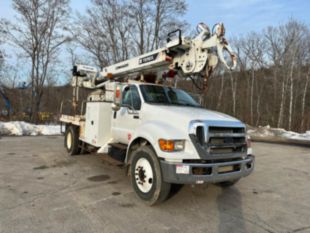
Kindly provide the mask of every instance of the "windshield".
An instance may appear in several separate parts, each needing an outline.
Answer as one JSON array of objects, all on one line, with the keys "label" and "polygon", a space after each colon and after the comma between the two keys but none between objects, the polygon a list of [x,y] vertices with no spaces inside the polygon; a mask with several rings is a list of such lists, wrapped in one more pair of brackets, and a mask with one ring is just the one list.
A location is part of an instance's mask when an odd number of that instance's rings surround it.
[{"label": "windshield", "polygon": [[140,85],[140,88],[145,102],[153,104],[160,104],[173,105],[186,106],[197,107],[201,107],[189,94],[182,90],[170,87],[163,86],[149,85]]}]

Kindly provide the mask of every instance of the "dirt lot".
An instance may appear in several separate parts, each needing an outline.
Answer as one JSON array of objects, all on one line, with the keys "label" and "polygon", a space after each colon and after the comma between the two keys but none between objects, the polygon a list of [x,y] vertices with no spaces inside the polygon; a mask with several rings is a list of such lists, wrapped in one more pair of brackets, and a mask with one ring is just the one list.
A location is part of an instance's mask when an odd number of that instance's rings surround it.
[{"label": "dirt lot", "polygon": [[260,143],[255,143],[253,147],[256,155],[256,167],[254,173],[231,188],[223,189],[213,185],[186,186],[166,202],[156,207],[149,207],[145,205],[136,197],[131,188],[130,183],[122,168],[103,162],[102,156],[94,155],[83,155],[72,157],[68,157],[63,146],[63,138],[53,136],[41,137],[4,137],[0,139],[0,232],[6,233],[13,232],[36,232],[40,233],[51,232],[79,232],[83,233],[92,232],[135,232],[167,232],[171,233],[184,232],[304,232],[310,232],[310,152],[309,148]]}]

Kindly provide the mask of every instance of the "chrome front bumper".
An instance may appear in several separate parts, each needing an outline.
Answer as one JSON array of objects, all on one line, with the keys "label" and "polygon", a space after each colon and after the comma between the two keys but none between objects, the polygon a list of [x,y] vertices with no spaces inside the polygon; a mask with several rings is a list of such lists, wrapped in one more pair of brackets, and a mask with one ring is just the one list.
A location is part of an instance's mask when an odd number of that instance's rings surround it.
[{"label": "chrome front bumper", "polygon": [[[174,163],[163,160],[160,161],[164,181],[169,183],[190,184],[212,183],[216,183],[226,181],[235,180],[249,175],[253,171],[254,167],[255,156],[249,154],[245,159],[234,161],[225,162],[207,163]],[[225,171],[225,169],[230,167],[234,168],[230,171]],[[197,170],[201,172],[196,173]],[[202,172],[204,174],[198,174]]]}]

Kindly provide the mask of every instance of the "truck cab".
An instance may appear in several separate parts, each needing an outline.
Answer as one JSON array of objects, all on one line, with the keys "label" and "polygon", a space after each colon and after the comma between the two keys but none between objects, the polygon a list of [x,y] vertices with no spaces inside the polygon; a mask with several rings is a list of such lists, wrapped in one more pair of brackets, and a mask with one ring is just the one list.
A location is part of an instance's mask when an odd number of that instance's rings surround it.
[{"label": "truck cab", "polygon": [[60,119],[66,126],[65,139],[65,146],[71,155],[79,153],[80,149],[89,146],[95,147],[98,153],[111,153],[115,147],[123,151],[123,161],[128,170],[134,191],[142,200],[151,205],[164,201],[168,197],[172,184],[194,184],[213,183],[223,186],[231,186],[241,178],[250,174],[254,168],[254,158],[249,139],[246,133],[246,125],[239,120],[225,114],[205,109],[199,105],[189,93],[173,87],[141,82],[133,82],[123,83],[111,82],[104,90],[91,93],[87,99],[85,113],[77,116],[70,116],[62,115]]}]

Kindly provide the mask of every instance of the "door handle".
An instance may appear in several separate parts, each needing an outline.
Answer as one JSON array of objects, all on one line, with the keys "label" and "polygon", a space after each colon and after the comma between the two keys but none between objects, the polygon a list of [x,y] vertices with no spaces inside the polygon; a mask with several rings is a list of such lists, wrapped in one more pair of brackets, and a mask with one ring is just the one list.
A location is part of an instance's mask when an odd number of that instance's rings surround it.
[{"label": "door handle", "polygon": [[134,115],[133,118],[135,119],[139,119],[139,116],[138,115]]}]

